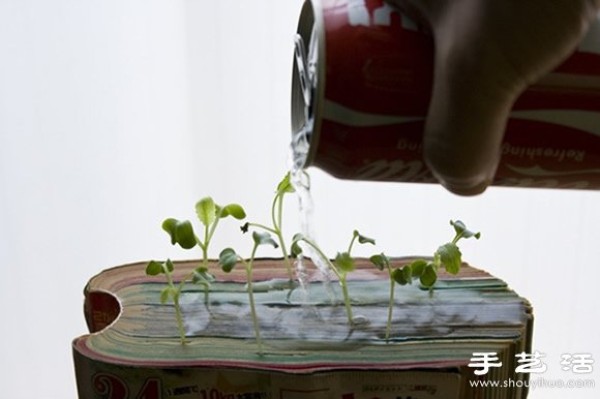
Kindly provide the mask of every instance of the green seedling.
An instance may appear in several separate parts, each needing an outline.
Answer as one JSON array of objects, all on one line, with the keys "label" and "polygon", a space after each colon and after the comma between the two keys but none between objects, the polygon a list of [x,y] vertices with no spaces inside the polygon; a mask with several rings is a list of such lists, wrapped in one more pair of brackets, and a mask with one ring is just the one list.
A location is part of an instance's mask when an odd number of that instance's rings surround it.
[{"label": "green seedling", "polygon": [[[348,274],[356,269],[356,263],[351,254],[355,244],[375,244],[375,240],[364,236],[355,230],[346,251],[337,253],[334,259],[328,258],[313,240],[300,234],[294,235],[289,254],[283,236],[283,202],[286,194],[295,192],[289,172],[279,183],[271,205],[271,225],[248,222],[242,226],[242,231],[247,232],[251,227],[254,244],[249,258],[243,258],[231,248],[224,249],[219,256],[219,264],[224,272],[231,272],[237,263],[244,265],[247,280],[246,289],[248,293],[253,326],[259,353],[263,354],[259,321],[256,310],[254,293],[261,290],[281,289],[287,287],[292,289],[296,286],[291,258],[302,254],[301,242],[313,249],[316,255],[337,278],[341,287],[346,314],[351,327],[359,323],[353,316],[352,304],[348,290]],[[181,294],[187,282],[191,282],[204,287],[205,303],[208,309],[210,287],[215,278],[210,272],[208,256],[210,243],[220,220],[229,216],[239,220],[246,218],[245,210],[238,204],[219,206],[209,197],[205,197],[196,203],[195,209],[198,219],[202,225],[202,239],[197,236],[190,221],[167,218],[161,226],[170,235],[171,243],[185,249],[201,248],[202,258],[200,265],[189,274],[178,281],[174,278],[174,264],[169,258],[164,262],[151,261],[147,264],[146,274],[152,276],[164,274],[168,284],[160,293],[160,303],[173,302],[177,324],[182,344],[186,342],[183,316],[180,304]],[[456,234],[451,241],[438,247],[431,258],[415,260],[400,267],[392,267],[390,259],[383,253],[369,257],[371,261],[379,270],[387,271],[390,282],[387,321],[385,334],[386,342],[390,338],[392,326],[395,284],[403,285],[410,284],[417,279],[423,287],[432,289],[437,280],[438,271],[442,266],[449,274],[457,274],[460,270],[462,262],[460,249],[457,244],[463,238],[480,238],[480,233],[475,233],[467,229],[462,221],[450,221]],[[253,283],[253,266],[257,250],[260,245],[268,245],[281,248],[289,280]]]},{"label": "green seedling", "polygon": [[150,261],[146,268],[146,274],[151,276],[165,274],[168,286],[160,292],[161,303],[166,303],[170,298],[174,304],[178,328],[182,343],[185,343],[185,333],[182,314],[179,299],[184,287],[188,281],[203,287],[205,296],[205,305],[209,306],[209,293],[211,284],[214,280],[214,276],[209,272],[208,263],[208,254],[209,246],[220,220],[229,216],[239,220],[244,219],[246,214],[243,208],[237,204],[229,204],[223,207],[216,204],[211,197],[205,197],[196,203],[195,208],[197,216],[203,227],[203,240],[195,234],[192,224],[189,220],[180,220],[168,217],[162,224],[162,229],[168,233],[171,239],[171,243],[185,249],[192,249],[198,246],[202,251],[202,263],[176,285],[173,278],[174,265],[169,259],[165,262]]},{"label": "green seedling", "polygon": [[286,194],[292,193],[296,192],[291,182],[291,176],[289,171],[278,184],[271,206],[271,219],[272,225],[268,226],[263,224],[248,222],[243,225],[241,229],[245,233],[252,227],[261,229],[272,234],[277,238],[278,244],[282,252],[284,263],[288,274],[289,280],[288,288],[293,288],[296,286],[293,282],[294,276],[292,264],[283,236],[282,226],[283,224],[283,204]]},{"label": "green seedling", "polygon": [[356,267],[355,260],[351,255],[353,247],[356,242],[363,244],[367,243],[375,245],[375,240],[362,235],[355,229],[348,247],[347,251],[343,252],[338,252],[333,261],[326,256],[316,243],[301,234],[295,234],[292,245],[292,253],[297,256],[303,251],[298,244],[304,242],[315,250],[317,254],[326,264],[338,279],[340,285],[342,290],[343,299],[349,324],[354,325],[354,320],[350,297],[348,290],[347,277],[350,272],[354,271]]},{"label": "green seedling", "polygon": [[381,270],[387,270],[390,277],[390,291],[386,332],[385,336],[388,341],[390,339],[392,315],[394,300],[395,284],[404,285],[411,284],[413,280],[419,279],[421,285],[431,290],[437,280],[438,271],[442,266],[449,273],[455,275],[459,273],[462,263],[462,255],[457,244],[460,239],[473,237],[479,240],[480,232],[475,233],[469,230],[462,221],[449,221],[455,231],[455,236],[451,241],[438,247],[431,259],[417,259],[408,264],[398,268],[392,269],[389,259],[383,254],[372,256],[370,259],[373,264]]},{"label": "green seedling", "polygon": [[374,255],[369,258],[372,263],[381,271],[386,270],[389,276],[389,297],[387,317],[385,336],[386,341],[388,342],[391,331],[391,327],[393,312],[393,308],[395,292],[395,286],[396,282],[394,276],[394,271],[391,266],[390,259],[383,253]]},{"label": "green seedling", "polygon": [[249,297],[249,302],[255,337],[259,351],[262,355],[262,343],[260,333],[260,328],[255,304],[253,288],[253,265],[257,249],[262,245],[270,245],[276,248],[279,247],[277,243],[268,232],[259,232],[253,231],[252,236],[254,243],[249,260],[247,260],[236,253],[234,249],[230,248],[226,248],[222,250],[219,256],[219,262],[223,271],[227,273],[231,272],[236,265],[240,262],[245,268],[247,279],[246,289]]},{"label": "green seedling", "polygon": [[[449,221],[455,231],[455,236],[451,241],[438,247],[431,260],[418,259],[403,268],[394,270],[393,277],[396,282],[402,285],[408,283],[411,278],[418,278],[421,284],[425,287],[431,288],[437,280],[437,273],[441,266],[450,274],[455,275],[459,273],[462,263],[462,254],[457,244],[460,239],[467,239],[473,237],[476,239],[480,239],[480,232],[475,233],[469,230],[462,221]],[[410,269],[403,270],[408,267]]]},{"label": "green seedling", "polygon": [[163,273],[166,277],[167,285],[160,293],[160,300],[164,305],[170,298],[173,302],[175,311],[177,325],[180,336],[181,343],[183,344],[186,342],[185,337],[185,331],[182,313],[179,300],[182,287],[182,283],[175,285],[172,274],[174,270],[174,266],[171,260],[168,259],[164,262],[150,261],[146,268],[146,274],[150,276],[155,276]]}]

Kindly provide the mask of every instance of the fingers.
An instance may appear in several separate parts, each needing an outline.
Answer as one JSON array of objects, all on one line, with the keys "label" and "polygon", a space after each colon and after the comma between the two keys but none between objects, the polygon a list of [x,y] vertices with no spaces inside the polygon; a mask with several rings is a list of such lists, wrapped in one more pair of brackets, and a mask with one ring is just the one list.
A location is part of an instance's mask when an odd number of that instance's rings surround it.
[{"label": "fingers", "polygon": [[500,88],[493,85],[484,85],[479,82],[477,76],[468,76],[470,68],[437,63],[435,70],[434,86],[424,134],[424,154],[426,163],[438,181],[453,193],[461,195],[476,195],[484,191],[492,182],[499,160],[500,148],[510,110],[520,90],[512,88]]},{"label": "fingers", "polygon": [[424,135],[425,159],[435,177],[449,190],[460,195],[473,195],[481,193],[492,181],[498,164],[501,145],[510,111],[516,99],[525,89],[567,57],[581,39],[589,24],[598,14],[600,0],[530,0],[526,2],[519,0],[490,1],[482,0],[388,0],[424,24],[429,25],[435,40],[434,82]]},{"label": "fingers", "polygon": [[516,71],[511,63],[493,42],[496,33],[490,27],[483,10],[475,8],[471,1],[455,1],[450,8],[430,14],[436,16],[434,23],[435,49],[434,82],[424,135],[424,152],[425,160],[437,180],[451,192],[461,195],[475,195],[484,191],[492,182],[499,160],[500,148],[510,111],[515,100],[527,86],[527,78]]},{"label": "fingers", "polygon": [[499,159],[499,150],[512,104],[525,86],[523,79],[515,74],[509,64],[498,74],[499,64],[506,63],[495,47],[490,47],[487,36],[491,36],[483,19],[484,15],[477,5],[481,0],[470,1],[456,0],[418,1],[396,0],[392,2],[423,24],[428,24],[435,37],[435,49],[434,84],[426,122],[424,137],[424,152],[425,160],[437,180],[450,191],[462,195],[473,195],[481,193],[492,182]]}]

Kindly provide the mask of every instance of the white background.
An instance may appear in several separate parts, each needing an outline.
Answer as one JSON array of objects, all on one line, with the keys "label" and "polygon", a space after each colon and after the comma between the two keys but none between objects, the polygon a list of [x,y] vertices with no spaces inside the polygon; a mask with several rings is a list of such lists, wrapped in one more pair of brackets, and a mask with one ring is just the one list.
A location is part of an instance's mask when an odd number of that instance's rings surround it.
[{"label": "white background", "polygon": [[[129,262],[153,259],[198,257],[200,253],[185,253],[171,247],[159,224],[165,217],[192,218],[195,201],[209,194],[219,203],[242,202],[253,220],[266,222],[273,190],[287,166],[292,45],[301,1],[263,0],[247,1],[115,0],[0,0],[0,339],[0,397],[13,398],[76,398],[70,341],[86,332],[82,309],[82,290],[88,279],[105,268]],[[492,188],[477,198],[459,198],[436,186],[346,182],[312,170],[316,236],[329,254],[345,247],[354,227],[377,239],[380,248],[393,255],[428,254],[453,234],[447,220],[459,217],[484,234],[479,242],[464,241],[465,260],[502,278],[533,303],[536,317],[534,348],[547,354],[545,378],[592,378],[600,385],[599,364],[593,374],[581,375],[560,371],[560,353],[588,353],[600,361],[599,319],[598,310],[600,192],[583,192]],[[239,235],[236,223],[226,221],[217,234],[213,255],[226,243],[246,249],[248,238]],[[596,398],[600,388],[585,390],[545,390],[532,393],[531,398]],[[287,206],[287,231],[291,235],[299,226],[293,201]]]}]

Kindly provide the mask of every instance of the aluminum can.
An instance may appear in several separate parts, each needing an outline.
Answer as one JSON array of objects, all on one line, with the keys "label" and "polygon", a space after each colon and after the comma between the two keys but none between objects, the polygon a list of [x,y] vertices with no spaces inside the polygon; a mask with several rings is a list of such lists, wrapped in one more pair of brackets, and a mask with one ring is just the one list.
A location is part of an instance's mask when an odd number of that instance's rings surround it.
[{"label": "aluminum can", "polygon": [[[381,0],[307,0],[302,7],[295,40],[295,53],[292,80],[292,145],[295,167],[300,168],[315,166],[338,178],[360,180],[433,183],[435,179],[423,161],[422,141],[425,119],[431,94],[433,67],[433,41],[431,35],[419,28],[414,22]],[[501,157],[493,185],[519,187],[600,189],[600,14],[587,35],[572,55],[552,72],[530,87],[517,99],[512,110],[501,149]]]}]

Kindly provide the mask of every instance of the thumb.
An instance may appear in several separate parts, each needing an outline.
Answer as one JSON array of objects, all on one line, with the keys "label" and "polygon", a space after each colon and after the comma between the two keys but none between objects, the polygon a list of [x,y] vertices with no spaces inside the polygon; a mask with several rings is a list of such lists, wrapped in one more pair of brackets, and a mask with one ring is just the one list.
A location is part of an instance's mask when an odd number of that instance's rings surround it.
[{"label": "thumb", "polygon": [[499,161],[500,148],[510,111],[514,102],[526,86],[515,77],[497,75],[493,72],[496,68],[493,54],[485,55],[485,48],[477,51],[472,48],[466,53],[454,48],[456,41],[440,35],[436,40],[436,47],[433,90],[426,121],[424,139],[424,150],[425,160],[437,180],[450,191],[462,195],[474,195],[483,192],[492,181]]},{"label": "thumb", "polygon": [[499,161],[500,149],[510,111],[516,99],[527,86],[526,80],[516,71],[496,46],[490,45],[485,19],[463,0],[433,15],[433,32],[435,39],[435,59],[432,95],[425,126],[424,145],[425,160],[434,175],[449,191],[462,195],[474,195],[483,192],[492,181]]},{"label": "thumb", "polygon": [[438,181],[450,191],[462,195],[474,195],[483,192],[493,179],[499,159],[499,151],[510,110],[517,97],[526,87],[505,60],[500,59],[498,48],[489,46],[485,15],[478,11],[481,1],[433,0],[386,0],[423,26],[431,30],[435,42],[434,71],[432,93],[425,125],[424,142],[424,155],[426,163]]}]

